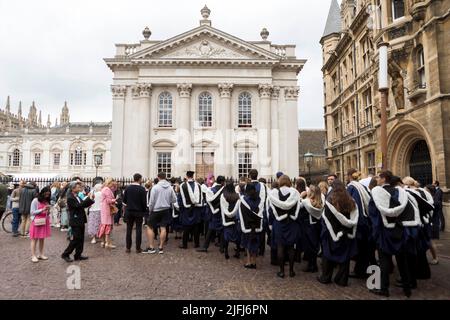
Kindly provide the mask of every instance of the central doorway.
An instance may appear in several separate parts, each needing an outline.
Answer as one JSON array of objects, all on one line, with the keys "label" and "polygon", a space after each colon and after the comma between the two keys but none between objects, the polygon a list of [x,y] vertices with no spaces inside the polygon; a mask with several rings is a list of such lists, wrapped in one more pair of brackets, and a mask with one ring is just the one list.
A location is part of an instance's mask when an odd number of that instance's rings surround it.
[{"label": "central doorway", "polygon": [[412,149],[410,158],[409,165],[410,176],[412,177],[420,183],[422,187],[432,183],[433,176],[432,175],[432,164],[429,149],[425,140],[421,140],[416,142]]},{"label": "central doorway", "polygon": [[195,168],[196,178],[207,178],[208,174],[214,174],[214,152],[198,152],[196,153],[196,157]]}]

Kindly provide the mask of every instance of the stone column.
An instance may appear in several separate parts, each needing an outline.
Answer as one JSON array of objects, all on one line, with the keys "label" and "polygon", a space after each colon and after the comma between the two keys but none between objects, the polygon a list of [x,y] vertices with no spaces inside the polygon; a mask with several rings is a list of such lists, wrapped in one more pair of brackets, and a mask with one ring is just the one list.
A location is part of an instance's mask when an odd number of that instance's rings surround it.
[{"label": "stone column", "polygon": [[287,150],[286,163],[286,170],[285,174],[289,175],[291,177],[295,177],[299,175],[299,166],[298,143],[298,138],[299,134],[298,123],[297,102],[299,93],[299,87],[297,86],[285,87],[286,112],[286,116],[285,127],[283,128],[285,131],[284,136],[286,138],[279,142],[286,145],[283,147]]},{"label": "stone column", "polygon": [[[121,177],[123,174],[123,143],[124,135],[123,137],[124,129],[124,113],[125,99],[127,88],[124,86],[116,85],[112,85],[111,88],[113,99],[112,131],[111,158],[111,176],[116,177]],[[66,152],[63,152],[64,156],[62,154],[62,161],[65,161]]]},{"label": "stone column", "polygon": [[270,136],[271,126],[271,110],[270,105],[273,86],[269,84],[260,84],[258,88],[260,100],[259,112],[258,140],[258,162],[260,170],[260,176],[266,178],[270,178],[272,174],[271,157],[271,140]]},{"label": "stone column", "polygon": [[149,158],[150,150],[150,139],[152,123],[151,120],[151,104],[152,88],[151,84],[138,84],[139,92],[139,101],[137,106],[136,115],[140,118],[136,120],[139,125],[137,129],[139,132],[139,139],[137,139],[136,143],[138,147],[135,154],[136,156],[136,166],[134,171],[141,173],[144,177],[148,177],[150,173],[148,164],[150,160]]},{"label": "stone column", "polygon": [[280,142],[279,125],[278,121],[279,109],[279,100],[280,86],[274,86],[272,92],[271,99],[272,97],[271,104],[271,134],[270,138],[271,142],[271,149],[272,171],[272,175],[274,175],[281,169],[280,164],[280,150],[279,146]]},{"label": "stone column", "polygon": [[226,177],[231,177],[233,173],[232,172],[233,161],[232,156],[232,134],[233,130],[232,119],[232,107],[231,100],[233,88],[234,85],[229,83],[223,83],[218,85],[220,96],[220,102],[217,114],[218,121],[216,121],[220,146],[218,150],[218,154],[216,155],[217,163],[216,167],[217,171],[214,175],[223,175]]},{"label": "stone column", "polygon": [[191,111],[190,104],[191,100],[192,84],[185,83],[177,85],[179,96],[179,100],[176,112],[177,129],[176,130],[176,139],[177,145],[172,159],[174,166],[174,175],[184,177],[188,170],[194,169],[193,159],[191,153],[192,144],[191,129]]}]

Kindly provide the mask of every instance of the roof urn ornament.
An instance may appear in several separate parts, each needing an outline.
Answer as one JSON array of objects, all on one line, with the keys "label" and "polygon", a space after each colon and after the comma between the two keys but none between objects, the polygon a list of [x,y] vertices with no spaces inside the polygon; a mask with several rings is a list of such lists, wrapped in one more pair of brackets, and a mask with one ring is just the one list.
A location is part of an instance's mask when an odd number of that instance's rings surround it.
[{"label": "roof urn ornament", "polygon": [[263,28],[260,34],[263,40],[266,41],[267,41],[267,39],[269,35],[269,31],[265,28]]},{"label": "roof urn ornament", "polygon": [[146,26],[142,33],[146,41],[147,40],[150,38],[150,37],[152,33],[151,32],[149,28],[147,27]]},{"label": "roof urn ornament", "polygon": [[201,12],[203,19],[208,19],[210,15],[211,11],[206,5],[205,5],[203,9],[201,9]]}]

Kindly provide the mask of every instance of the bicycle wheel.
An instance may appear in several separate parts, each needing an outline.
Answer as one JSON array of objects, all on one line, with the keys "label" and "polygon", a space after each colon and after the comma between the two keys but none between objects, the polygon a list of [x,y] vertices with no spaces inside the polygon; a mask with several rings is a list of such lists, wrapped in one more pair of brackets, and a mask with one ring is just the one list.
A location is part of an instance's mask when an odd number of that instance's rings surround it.
[{"label": "bicycle wheel", "polygon": [[12,212],[5,213],[2,220],[2,226],[3,230],[7,233],[12,233],[12,223],[13,217]]}]

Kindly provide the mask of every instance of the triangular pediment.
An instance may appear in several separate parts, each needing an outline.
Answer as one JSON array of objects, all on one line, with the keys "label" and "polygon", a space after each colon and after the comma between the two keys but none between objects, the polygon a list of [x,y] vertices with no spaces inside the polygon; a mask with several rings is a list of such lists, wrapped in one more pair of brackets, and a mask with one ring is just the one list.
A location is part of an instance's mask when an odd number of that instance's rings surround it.
[{"label": "triangular pediment", "polygon": [[161,42],[155,45],[139,51],[129,57],[134,60],[147,59],[225,59],[248,60],[270,60],[275,61],[280,60],[281,57],[272,52],[268,51],[253,44],[206,25],[203,25],[180,35]]}]

